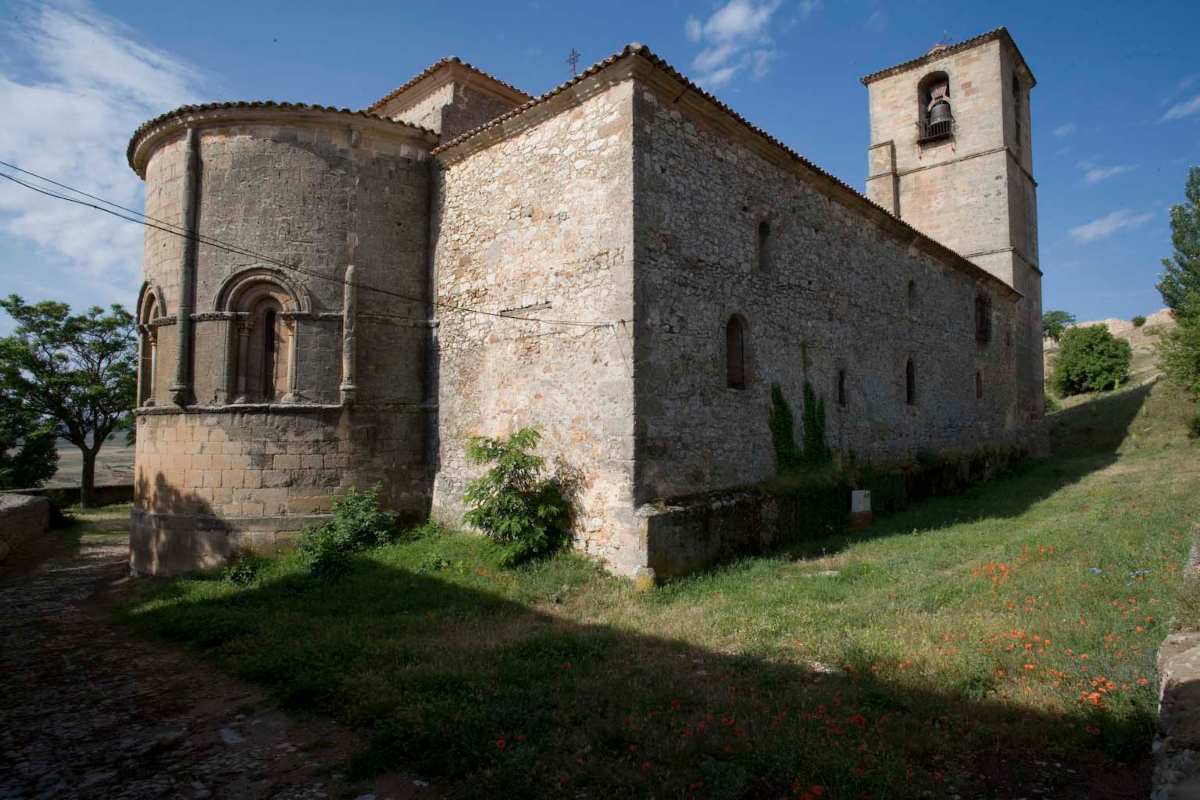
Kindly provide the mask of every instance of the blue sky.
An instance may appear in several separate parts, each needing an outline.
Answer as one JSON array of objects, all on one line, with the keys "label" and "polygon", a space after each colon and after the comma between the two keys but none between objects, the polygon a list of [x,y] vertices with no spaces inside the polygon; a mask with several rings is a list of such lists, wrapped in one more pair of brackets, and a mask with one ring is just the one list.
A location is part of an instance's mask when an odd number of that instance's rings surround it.
[{"label": "blue sky", "polygon": [[[141,207],[141,186],[125,164],[127,138],[139,122],[181,103],[225,99],[277,99],[362,108],[440,57],[454,54],[536,95],[569,77],[566,55],[574,47],[587,65],[634,41],[643,42],[762,127],[855,187],[863,187],[868,139],[866,92],[858,77],[923,53],[937,40],[958,41],[1003,24],[1010,29],[1040,83],[1032,94],[1035,176],[1039,182],[1040,245],[1045,308],[1063,308],[1083,319],[1132,316],[1162,307],[1154,285],[1162,257],[1170,254],[1167,209],[1181,200],[1187,167],[1200,163],[1200,62],[1194,40],[1200,25],[1200,3],[1054,2],[1050,3],[938,2],[887,3],[876,0],[743,0],[643,3],[630,2],[392,3],[205,2],[184,5],[123,2],[44,4],[0,0],[0,158],[133,207]],[[76,306],[133,301],[140,269],[140,227],[0,184],[0,293],[66,300]]]}]

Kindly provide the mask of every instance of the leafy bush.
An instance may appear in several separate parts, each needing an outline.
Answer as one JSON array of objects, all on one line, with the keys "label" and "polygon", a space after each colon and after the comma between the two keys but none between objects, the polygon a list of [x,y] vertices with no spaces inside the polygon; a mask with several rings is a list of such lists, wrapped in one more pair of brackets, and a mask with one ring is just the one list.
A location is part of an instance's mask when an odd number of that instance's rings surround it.
[{"label": "leafy bush", "polygon": [[1103,391],[1115,388],[1128,377],[1132,354],[1130,344],[1126,341],[1115,337],[1102,325],[1071,328],[1063,332],[1060,341],[1060,352],[1055,360],[1052,384],[1057,396],[1066,397],[1091,391]]},{"label": "leafy bush", "polygon": [[1055,397],[1049,393],[1045,393],[1044,407],[1045,413],[1053,413],[1058,411],[1061,409],[1061,405]]},{"label": "leafy bush", "polygon": [[1190,418],[1188,422],[1188,438],[1195,439],[1200,439],[1200,413],[1197,413]]},{"label": "leafy bush", "polygon": [[220,576],[222,581],[240,586],[248,586],[257,580],[265,561],[260,557],[249,553],[245,553],[240,555],[223,569]]},{"label": "leafy bush", "polygon": [[542,435],[535,428],[523,428],[507,438],[472,437],[467,444],[467,457],[473,464],[493,464],[482,476],[468,484],[463,497],[469,508],[463,518],[498,543],[508,546],[504,562],[510,565],[556,550],[566,540],[569,506],[560,482],[543,476],[544,459],[533,453]]},{"label": "leafy bush", "polygon": [[1146,321],[1146,317],[1142,315],[1138,315],[1133,317],[1131,321],[1135,328],[1140,328],[1145,325]]},{"label": "leafy bush", "polygon": [[1156,347],[1159,366],[1169,380],[1183,389],[1195,398],[1200,398],[1200,293],[1194,293],[1186,298],[1180,311],[1176,313],[1177,327],[1162,332]]},{"label": "leafy bush", "polygon": [[361,492],[352,488],[344,495],[333,500],[333,517],[323,524],[307,529],[301,538],[300,549],[307,559],[310,575],[332,578],[349,570],[351,554],[393,542],[397,536],[397,523],[395,515],[380,508],[379,499],[380,485]]},{"label": "leafy bush", "polygon": [[801,454],[794,439],[794,416],[779,384],[773,383],[771,387],[768,422],[776,457],[777,472],[781,474],[789,473],[797,467],[801,460]]}]

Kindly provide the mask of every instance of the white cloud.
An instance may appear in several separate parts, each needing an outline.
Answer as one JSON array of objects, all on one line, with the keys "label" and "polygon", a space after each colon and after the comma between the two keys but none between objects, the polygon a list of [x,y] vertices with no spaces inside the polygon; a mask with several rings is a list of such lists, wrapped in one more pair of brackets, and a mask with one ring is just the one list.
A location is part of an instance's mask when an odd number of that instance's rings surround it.
[{"label": "white cloud", "polygon": [[[729,0],[704,21],[690,15],[685,23],[685,32],[689,40],[704,45],[702,51],[692,60],[692,67],[699,73],[698,82],[709,88],[715,88],[728,84],[742,69],[749,69],[754,79],[760,79],[766,75],[778,54],[771,46],[771,18],[780,5],[781,0]],[[801,5],[801,13],[806,17],[820,8],[822,0],[805,0]]]},{"label": "white cloud", "polygon": [[1091,222],[1070,229],[1070,235],[1079,242],[1091,242],[1101,240],[1109,237],[1123,229],[1137,227],[1149,222],[1154,216],[1152,212],[1138,214],[1129,210],[1118,210]]},{"label": "white cloud", "polygon": [[[0,108],[6,109],[0,131],[0,158],[131,208],[142,206],[142,184],[126,163],[125,148],[130,135],[141,122],[178,105],[197,101],[200,76],[191,66],[171,56],[138,43],[127,29],[83,2],[66,5],[28,6],[20,28],[11,23],[0,28],[0,46],[15,57],[0,62]],[[65,262],[78,294],[88,292],[95,302],[129,302],[140,272],[143,228],[89,209],[33,193],[8,181],[0,181],[0,232],[19,238],[50,260]]]},{"label": "white cloud", "polygon": [[866,27],[875,32],[882,32],[887,26],[887,13],[882,9],[878,9],[869,15],[866,21]]},{"label": "white cloud", "polygon": [[799,6],[800,14],[803,19],[808,19],[812,14],[822,10],[824,5],[823,0],[801,0]]},{"label": "white cloud", "polygon": [[1184,118],[1200,112],[1200,95],[1197,95],[1187,100],[1176,103],[1169,108],[1160,121],[1162,122],[1176,120]]},{"label": "white cloud", "polygon": [[1079,167],[1085,170],[1084,180],[1088,184],[1094,184],[1115,176],[1133,171],[1138,167],[1133,164],[1116,165],[1105,167],[1097,166],[1087,162],[1082,162]]},{"label": "white cloud", "polygon": [[1075,123],[1066,123],[1055,128],[1053,132],[1056,137],[1063,138],[1071,135],[1076,131],[1076,127]]}]

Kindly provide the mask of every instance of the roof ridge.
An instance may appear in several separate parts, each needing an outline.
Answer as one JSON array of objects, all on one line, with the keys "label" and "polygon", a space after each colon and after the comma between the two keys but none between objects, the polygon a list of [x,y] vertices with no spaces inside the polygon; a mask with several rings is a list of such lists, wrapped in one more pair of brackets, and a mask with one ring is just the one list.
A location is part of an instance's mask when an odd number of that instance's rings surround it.
[{"label": "roof ridge", "polygon": [[530,94],[502,80],[455,55],[450,55],[437,60],[403,84],[368,106],[366,111],[373,113],[427,77],[439,70],[451,64],[456,64],[527,98],[532,97]]},{"label": "roof ridge", "polygon": [[688,78],[644,44],[634,42],[592,65],[574,77],[521,105],[432,149],[429,154],[436,156],[474,137],[546,102],[564,91],[628,57],[638,55],[683,84],[686,90],[695,93],[804,168],[831,182],[839,189],[876,210],[918,240],[929,242],[937,249],[951,256],[977,277],[995,282],[1016,293],[1011,286],[967,259],[961,254],[920,231],[839,178],[820,167],[769,133],[750,122],[729,106]]}]

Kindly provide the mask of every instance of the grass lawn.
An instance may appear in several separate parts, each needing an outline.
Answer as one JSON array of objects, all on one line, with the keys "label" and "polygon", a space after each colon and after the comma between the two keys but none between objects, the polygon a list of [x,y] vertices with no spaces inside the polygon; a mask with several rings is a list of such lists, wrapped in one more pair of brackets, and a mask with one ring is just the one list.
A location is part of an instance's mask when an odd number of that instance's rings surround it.
[{"label": "grass lawn", "polygon": [[484,539],[467,535],[431,536],[365,553],[348,576],[334,582],[308,579],[296,554],[270,560],[254,584],[239,587],[210,576],[144,584],[122,613],[135,626],[194,647],[221,668],[272,688],[287,705],[334,716],[369,733],[371,745],[352,766],[361,772],[403,768],[434,779],[447,793],[465,796],[704,797],[1145,797],[1156,700],[1155,651],[1171,625],[1198,621],[1197,603],[1183,594],[1181,571],[1200,511],[1200,448],[1183,434],[1189,405],[1162,383],[1128,389],[1072,406],[1052,416],[1056,454],[954,497],[934,500],[881,520],[867,532],[809,543],[802,551],[750,558],[642,595],[573,553],[515,571],[499,568],[499,552]]}]

